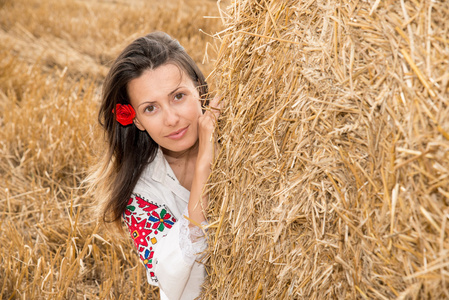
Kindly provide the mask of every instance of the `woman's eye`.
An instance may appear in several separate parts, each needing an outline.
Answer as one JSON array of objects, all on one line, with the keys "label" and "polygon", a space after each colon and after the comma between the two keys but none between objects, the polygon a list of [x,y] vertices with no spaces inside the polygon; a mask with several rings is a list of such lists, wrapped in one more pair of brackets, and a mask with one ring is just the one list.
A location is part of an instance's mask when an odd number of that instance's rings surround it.
[{"label": "woman's eye", "polygon": [[184,94],[183,93],[179,93],[175,95],[174,98],[176,100],[181,100],[184,96]]},{"label": "woman's eye", "polygon": [[149,106],[148,105],[145,109],[145,112],[150,112],[150,113],[154,111],[155,109],[156,108],[152,105]]}]

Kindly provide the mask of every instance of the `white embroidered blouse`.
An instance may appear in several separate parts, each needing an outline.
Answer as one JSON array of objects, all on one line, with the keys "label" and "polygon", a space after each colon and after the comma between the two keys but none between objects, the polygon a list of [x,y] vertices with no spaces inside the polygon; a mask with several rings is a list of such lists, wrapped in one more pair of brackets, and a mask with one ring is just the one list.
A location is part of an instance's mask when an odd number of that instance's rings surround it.
[{"label": "white embroidered blouse", "polygon": [[162,153],[160,148],[153,162],[146,167],[135,187],[123,216],[125,222],[133,239],[139,255],[146,268],[148,282],[153,285],[159,286],[161,298],[170,300],[181,299],[194,299],[200,295],[201,288],[205,275],[204,266],[197,262],[207,245],[202,231],[197,227],[189,228],[189,221],[183,217],[188,215],[187,204],[191,193],[180,184]]}]

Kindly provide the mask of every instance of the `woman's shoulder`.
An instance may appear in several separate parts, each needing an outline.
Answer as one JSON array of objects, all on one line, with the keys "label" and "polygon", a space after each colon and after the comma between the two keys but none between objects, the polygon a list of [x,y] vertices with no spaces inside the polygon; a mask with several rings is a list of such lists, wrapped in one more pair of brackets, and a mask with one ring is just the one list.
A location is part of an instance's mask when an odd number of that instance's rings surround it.
[{"label": "woman's shoulder", "polygon": [[159,150],[154,160],[145,168],[140,177],[133,190],[132,197],[134,203],[144,200],[159,207],[163,205],[177,216],[181,215],[183,210],[187,204],[188,200],[188,193],[185,193],[182,189],[172,173],[170,168],[166,162],[161,150]]},{"label": "woman's shoulder", "polygon": [[126,207],[124,217],[132,215],[136,217],[147,217],[152,215],[156,216],[156,215],[164,217],[171,210],[165,204],[160,202],[136,193],[132,193]]},{"label": "woman's shoulder", "polygon": [[135,227],[142,223],[143,221],[146,225],[151,224],[151,228],[156,231],[153,233],[157,234],[159,230],[161,232],[166,228],[170,229],[177,219],[167,206],[165,204],[156,202],[141,195],[133,193],[130,198],[128,202],[123,216],[126,224],[130,227]]}]

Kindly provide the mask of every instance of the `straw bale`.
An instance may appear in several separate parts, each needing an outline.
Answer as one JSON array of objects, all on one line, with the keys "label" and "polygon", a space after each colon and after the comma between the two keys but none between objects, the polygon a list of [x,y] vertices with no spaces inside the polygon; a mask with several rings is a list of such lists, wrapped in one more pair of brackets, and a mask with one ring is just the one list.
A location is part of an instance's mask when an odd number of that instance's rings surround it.
[{"label": "straw bale", "polygon": [[[152,0],[111,1],[95,0],[84,1],[74,0],[0,0],[0,279],[0,299],[160,299],[158,289],[147,284],[145,270],[131,240],[126,236],[122,237],[101,227],[93,216],[96,209],[92,199],[80,185],[90,167],[104,149],[102,134],[97,123],[97,116],[102,80],[109,65],[123,47],[134,38],[155,30],[162,30],[179,39],[188,52],[193,54],[195,61],[201,64],[206,46],[210,57],[216,56],[211,45],[214,39],[198,30],[215,32],[220,30],[219,19],[203,18],[204,15],[215,14],[216,3],[197,0],[168,0],[163,2]],[[207,75],[214,64],[207,62],[201,66]]]},{"label": "straw bale", "polygon": [[412,1],[278,0],[235,0],[223,14],[226,29],[220,34],[222,44],[214,73],[224,108],[220,122],[221,149],[210,180],[211,203],[208,210],[210,216],[208,272],[210,276],[205,286],[204,299],[449,299],[449,119],[449,42],[449,1],[416,0]]}]

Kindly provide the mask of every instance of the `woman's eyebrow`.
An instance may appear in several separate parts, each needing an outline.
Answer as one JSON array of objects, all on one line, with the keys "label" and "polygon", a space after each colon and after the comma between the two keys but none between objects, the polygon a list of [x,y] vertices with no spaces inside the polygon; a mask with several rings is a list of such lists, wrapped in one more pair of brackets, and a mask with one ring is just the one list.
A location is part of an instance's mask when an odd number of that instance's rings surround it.
[{"label": "woman's eyebrow", "polygon": [[142,106],[143,105],[148,105],[149,104],[153,105],[157,102],[151,101],[146,101],[138,105],[138,108]]},{"label": "woman's eyebrow", "polygon": [[182,88],[183,88],[183,86],[179,86],[177,87],[167,95],[170,96],[174,94],[175,92],[176,94],[176,90],[177,91]]}]

